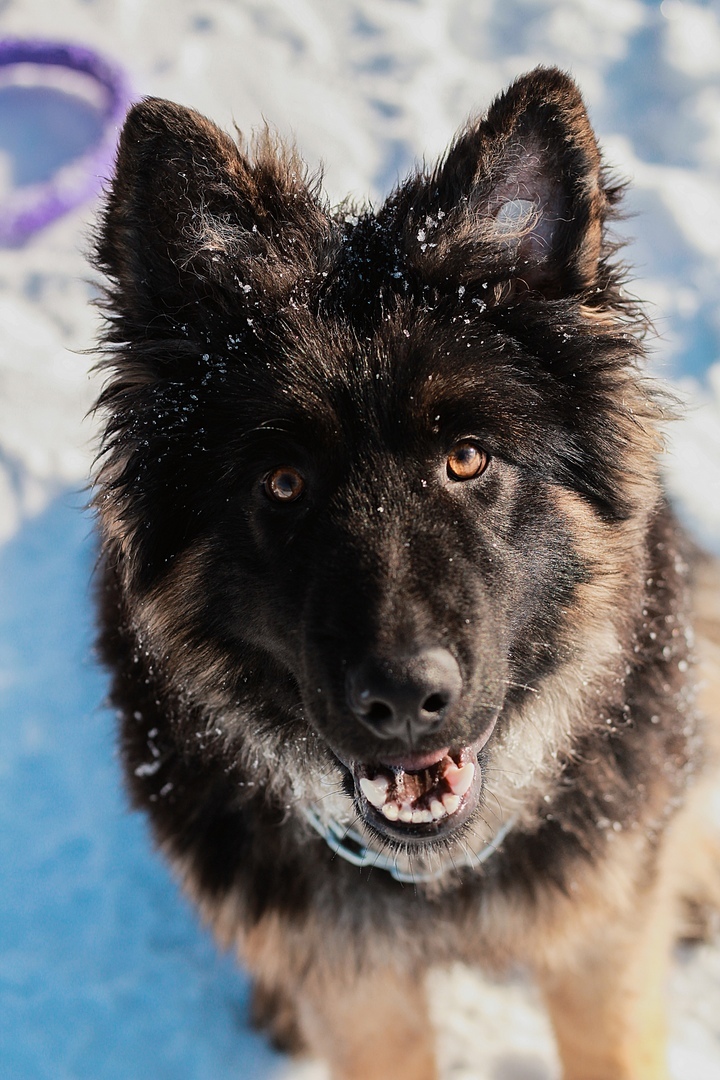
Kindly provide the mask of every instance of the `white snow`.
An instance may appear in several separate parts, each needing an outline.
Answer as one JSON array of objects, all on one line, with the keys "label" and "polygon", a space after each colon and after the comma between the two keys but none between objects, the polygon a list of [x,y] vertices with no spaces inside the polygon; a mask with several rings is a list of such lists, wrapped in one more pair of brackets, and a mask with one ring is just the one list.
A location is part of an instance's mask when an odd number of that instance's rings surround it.
[{"label": "white snow", "polygon": [[[0,851],[4,876],[0,906],[0,1073],[19,1079],[127,1080],[142,1075],[188,1080],[323,1077],[320,1066],[284,1062],[247,1030],[246,985],[229,961],[219,960],[149,848],[143,825],[124,813],[112,750],[112,718],[100,709],[104,681],[89,658],[91,635],[89,522],[78,514],[93,452],[94,423],[85,417],[99,389],[86,353],[96,329],[92,277],[84,258],[95,206],[87,204],[36,235],[23,249],[0,251],[0,777]],[[635,240],[626,255],[637,268],[634,291],[650,302],[659,335],[652,343],[652,368],[686,404],[683,418],[668,428],[667,486],[693,531],[710,549],[720,548],[720,2],[621,0],[266,0],[7,0],[0,4],[0,35],[57,38],[99,48],[126,67],[136,94],[169,96],[247,132],[267,120],[296,141],[312,170],[324,166],[328,196],[381,199],[415,159],[441,154],[453,132],[516,75],[538,63],[559,64],[578,77],[610,163],[632,182],[622,234]],[[437,977],[433,994],[448,1078],[467,1080],[549,1080],[558,1073],[545,1018],[524,982],[496,986],[460,968]],[[672,1064],[674,1080],[709,1080],[720,1075],[720,949],[709,947],[680,957],[672,985]],[[2,191],[11,183],[12,163],[0,125]]]}]

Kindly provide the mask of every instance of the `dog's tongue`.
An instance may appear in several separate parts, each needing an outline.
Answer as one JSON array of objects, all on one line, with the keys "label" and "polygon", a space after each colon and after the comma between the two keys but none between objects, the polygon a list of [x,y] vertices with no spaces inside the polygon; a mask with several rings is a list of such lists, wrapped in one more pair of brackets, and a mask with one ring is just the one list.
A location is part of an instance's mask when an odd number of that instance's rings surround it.
[{"label": "dog's tongue", "polygon": [[468,747],[451,755],[447,748],[428,754],[384,759],[375,766],[356,765],[356,782],[366,800],[390,821],[417,824],[437,821],[456,812],[475,779],[476,760]]}]

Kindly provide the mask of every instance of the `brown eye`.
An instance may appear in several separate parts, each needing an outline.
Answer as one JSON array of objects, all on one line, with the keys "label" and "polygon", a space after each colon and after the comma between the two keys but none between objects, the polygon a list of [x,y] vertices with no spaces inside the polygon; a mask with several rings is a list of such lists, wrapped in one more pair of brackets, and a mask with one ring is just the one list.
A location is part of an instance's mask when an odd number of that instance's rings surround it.
[{"label": "brown eye", "polygon": [[280,467],[269,473],[264,482],[264,490],[268,497],[276,502],[289,503],[298,500],[305,490],[305,481],[301,474],[292,467]]},{"label": "brown eye", "polygon": [[446,466],[448,476],[452,479],[458,481],[468,480],[479,476],[484,470],[488,463],[488,456],[481,448],[471,441],[463,441],[456,444],[448,454]]}]

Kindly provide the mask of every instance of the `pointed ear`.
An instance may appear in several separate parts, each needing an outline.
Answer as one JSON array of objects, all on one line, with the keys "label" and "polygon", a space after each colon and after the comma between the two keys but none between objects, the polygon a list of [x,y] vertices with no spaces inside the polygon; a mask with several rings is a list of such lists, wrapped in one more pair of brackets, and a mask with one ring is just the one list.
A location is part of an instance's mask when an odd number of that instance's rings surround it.
[{"label": "pointed ear", "polygon": [[[155,325],[165,319],[192,321],[199,301],[207,309],[258,305],[260,296],[277,301],[278,281],[286,293],[316,257],[315,240],[327,231],[327,219],[305,181],[305,169],[292,152],[274,144],[267,132],[254,148],[252,161],[225,132],[196,112],[162,99],[146,99],[131,109],[120,138],[116,170],[100,227],[96,253],[97,266],[111,279],[111,305],[117,317]],[[278,262],[283,263],[285,273],[277,274]],[[267,295],[262,289],[268,283],[274,286]]]},{"label": "pointed ear", "polygon": [[[492,264],[513,278],[513,289],[533,289],[552,297],[581,292],[592,285],[597,275],[602,246],[604,221],[615,193],[604,189],[599,151],[580,93],[571,78],[557,69],[537,69],[520,78],[492,104],[485,118],[461,135],[436,173],[435,183],[442,210],[447,216],[445,231],[462,250],[456,256],[466,275],[475,266],[479,274],[487,276]],[[452,258],[452,243],[438,244]]]}]

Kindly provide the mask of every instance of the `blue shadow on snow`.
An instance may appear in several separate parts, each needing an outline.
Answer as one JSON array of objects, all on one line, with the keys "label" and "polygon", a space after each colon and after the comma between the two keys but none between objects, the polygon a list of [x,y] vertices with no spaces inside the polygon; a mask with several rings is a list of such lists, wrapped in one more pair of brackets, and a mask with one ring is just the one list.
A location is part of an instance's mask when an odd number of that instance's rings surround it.
[{"label": "blue shadow on snow", "polygon": [[273,1076],[282,1060],[247,1025],[248,983],[229,956],[220,956],[153,851],[143,819],[127,811],[115,754],[112,716],[102,705],[106,679],[93,661],[91,586],[94,553],[89,521],[64,497],[53,504],[0,551],[0,866],[0,1075],[18,1080],[236,1080],[260,1080]]}]

